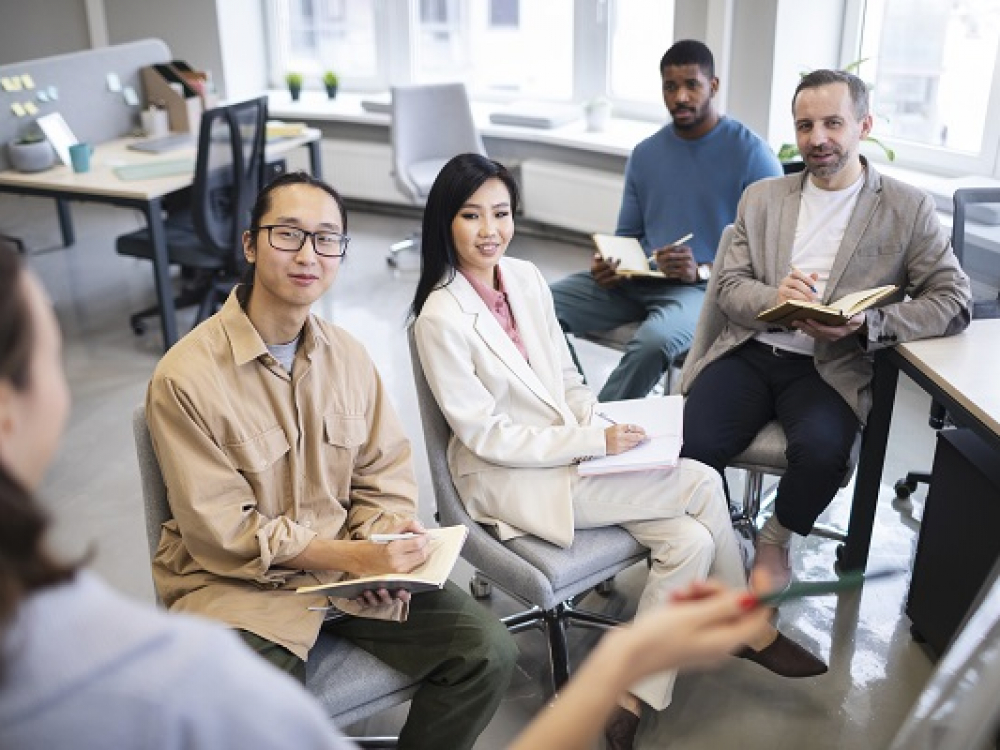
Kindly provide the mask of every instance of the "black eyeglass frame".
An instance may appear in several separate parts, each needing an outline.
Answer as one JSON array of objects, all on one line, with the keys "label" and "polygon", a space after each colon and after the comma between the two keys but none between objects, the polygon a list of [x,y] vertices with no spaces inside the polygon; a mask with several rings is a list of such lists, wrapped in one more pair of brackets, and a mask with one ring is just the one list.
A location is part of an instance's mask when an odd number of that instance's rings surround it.
[{"label": "black eyeglass frame", "polygon": [[[307,240],[311,240],[314,252],[321,257],[330,258],[340,258],[345,257],[351,236],[337,232],[322,230],[318,232],[309,232],[293,225],[274,224],[276,225],[260,225],[250,230],[255,232],[263,230],[268,230],[268,243],[272,248],[281,252],[299,252]],[[272,231],[277,228],[293,230],[302,234],[302,239],[299,245],[294,249],[278,247],[274,244],[272,237]],[[328,253],[319,250],[316,241],[317,234],[334,235],[340,238],[340,253]]]}]

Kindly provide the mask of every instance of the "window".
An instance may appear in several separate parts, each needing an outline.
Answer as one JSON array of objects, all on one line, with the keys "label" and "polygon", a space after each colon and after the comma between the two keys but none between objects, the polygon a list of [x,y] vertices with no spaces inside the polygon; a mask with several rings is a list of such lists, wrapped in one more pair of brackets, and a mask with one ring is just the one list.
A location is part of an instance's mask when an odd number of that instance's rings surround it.
[{"label": "window", "polygon": [[674,3],[661,0],[621,0],[614,3],[610,9],[609,33],[610,37],[610,94],[613,99],[656,105],[657,111],[662,114],[663,110],[659,69],[659,60],[674,41],[673,29]]},{"label": "window", "polygon": [[424,83],[447,80],[463,80],[475,96],[488,99],[521,98],[571,99],[573,92],[573,0],[550,0],[522,4],[515,0],[439,0],[430,3],[421,0],[414,42],[414,81]]},{"label": "window", "polygon": [[296,71],[304,75],[306,87],[319,87],[321,74],[326,70],[335,70],[342,79],[371,80],[380,77],[378,56],[380,40],[376,30],[375,0],[273,0],[270,7],[273,23],[277,30],[271,37],[275,44],[272,74],[272,85],[280,85],[285,71]]},{"label": "window", "polygon": [[1000,0],[869,0],[865,4],[861,43],[862,77],[873,84],[873,106],[876,119],[874,135],[891,141],[901,161],[940,167],[956,171],[994,172],[999,130],[996,124],[998,109],[997,78],[1000,25]]}]

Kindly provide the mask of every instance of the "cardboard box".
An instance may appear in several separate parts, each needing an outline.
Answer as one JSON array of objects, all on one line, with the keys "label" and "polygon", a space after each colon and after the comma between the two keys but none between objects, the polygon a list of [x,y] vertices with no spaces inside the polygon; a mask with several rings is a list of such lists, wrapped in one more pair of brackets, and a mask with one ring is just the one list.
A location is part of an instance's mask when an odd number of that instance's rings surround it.
[{"label": "cardboard box", "polygon": [[146,99],[146,105],[164,108],[168,112],[171,131],[197,133],[199,127],[201,114],[204,110],[215,106],[215,96],[206,90],[207,75],[194,70],[182,60],[173,62],[143,67],[142,78]]}]

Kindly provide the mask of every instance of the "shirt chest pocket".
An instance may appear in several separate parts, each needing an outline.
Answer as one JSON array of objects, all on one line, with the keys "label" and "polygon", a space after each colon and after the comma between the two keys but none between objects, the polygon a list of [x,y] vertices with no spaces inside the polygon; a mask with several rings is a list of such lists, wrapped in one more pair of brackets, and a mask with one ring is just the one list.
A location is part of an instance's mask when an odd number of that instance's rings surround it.
[{"label": "shirt chest pocket", "polygon": [[291,446],[284,432],[278,425],[242,442],[224,445],[223,449],[235,467],[251,486],[257,510],[265,516],[274,517],[285,512],[291,503],[291,478],[288,457]]},{"label": "shirt chest pocket", "polygon": [[336,498],[347,498],[350,494],[350,484],[355,463],[361,446],[366,442],[368,434],[367,424],[364,416],[347,415],[339,413],[329,413],[324,416],[324,426],[323,463],[328,485]]}]

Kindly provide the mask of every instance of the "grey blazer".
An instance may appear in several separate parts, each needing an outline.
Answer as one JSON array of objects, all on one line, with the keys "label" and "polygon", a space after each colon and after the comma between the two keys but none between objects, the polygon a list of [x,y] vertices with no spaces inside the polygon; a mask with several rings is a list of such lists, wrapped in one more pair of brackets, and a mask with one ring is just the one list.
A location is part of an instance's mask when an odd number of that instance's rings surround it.
[{"label": "grey blazer", "polygon": [[[914,187],[882,175],[866,161],[865,181],[838,251],[822,302],[828,302],[860,289],[893,284],[900,289],[867,313],[867,339],[852,335],[833,343],[816,341],[815,362],[820,376],[844,398],[864,424],[871,406],[872,355],[876,349],[916,339],[956,334],[966,328],[970,319],[970,285],[955,256],[929,196]],[[776,304],[777,287],[788,271],[806,173],[758,181],[747,188],[740,201],[731,245],[715,266],[719,288],[718,305],[728,320],[721,334],[700,360],[685,369],[681,390],[686,394],[703,368],[748,341],[756,333],[768,330],[768,325],[755,319],[759,311]]]}]

